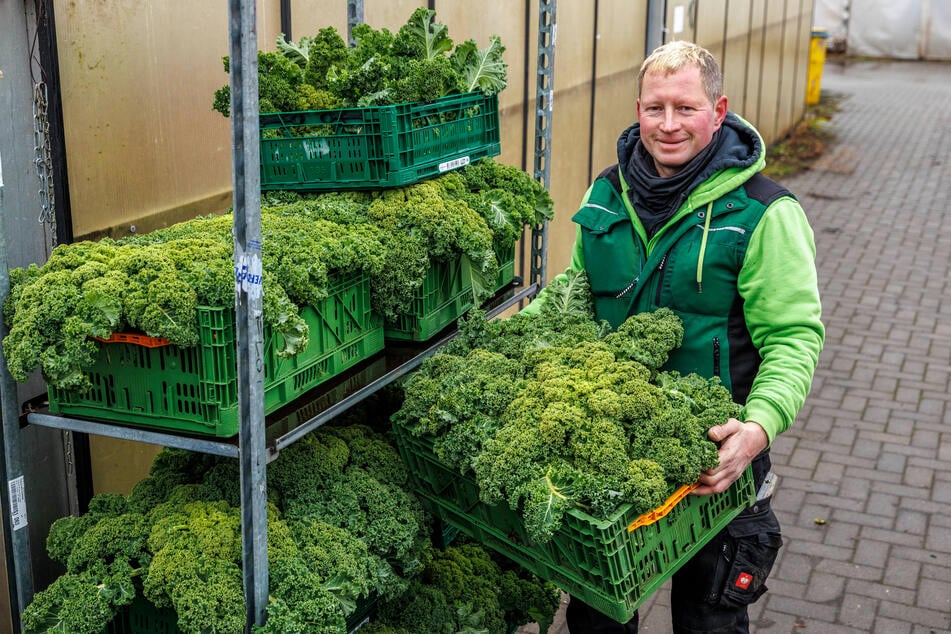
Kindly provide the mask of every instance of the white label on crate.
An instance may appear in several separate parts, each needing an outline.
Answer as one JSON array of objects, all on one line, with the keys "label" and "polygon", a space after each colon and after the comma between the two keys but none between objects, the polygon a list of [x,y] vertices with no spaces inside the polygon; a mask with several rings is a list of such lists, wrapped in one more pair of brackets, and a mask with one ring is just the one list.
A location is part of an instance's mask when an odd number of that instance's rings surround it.
[{"label": "white label on crate", "polygon": [[27,527],[27,513],[25,495],[24,477],[22,475],[8,482],[10,506],[11,520],[12,529],[15,531]]},{"label": "white label on crate", "polygon": [[438,169],[440,173],[466,166],[471,162],[469,156],[459,158],[439,164]]}]

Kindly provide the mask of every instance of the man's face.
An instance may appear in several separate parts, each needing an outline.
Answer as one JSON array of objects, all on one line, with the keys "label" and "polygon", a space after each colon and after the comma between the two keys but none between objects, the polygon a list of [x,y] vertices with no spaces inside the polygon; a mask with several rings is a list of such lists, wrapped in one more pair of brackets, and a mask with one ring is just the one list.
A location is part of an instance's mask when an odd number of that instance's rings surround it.
[{"label": "man's face", "polygon": [[642,79],[640,97],[637,101],[637,114],[640,125],[641,141],[653,159],[660,177],[669,177],[680,171],[686,164],[709,144],[713,135],[720,127],[727,113],[727,98],[723,95],[713,105],[704,91],[699,69],[691,64],[674,73],[667,75],[657,72],[647,72]]}]

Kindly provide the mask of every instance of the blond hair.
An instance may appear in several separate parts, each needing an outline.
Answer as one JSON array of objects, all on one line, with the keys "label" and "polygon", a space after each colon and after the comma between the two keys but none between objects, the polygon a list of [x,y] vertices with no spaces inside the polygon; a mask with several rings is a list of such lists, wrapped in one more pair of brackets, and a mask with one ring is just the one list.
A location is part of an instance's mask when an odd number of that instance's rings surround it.
[{"label": "blond hair", "polygon": [[640,68],[637,80],[639,98],[644,76],[648,73],[661,73],[666,76],[676,72],[690,65],[694,65],[699,69],[704,90],[711,103],[715,103],[723,93],[721,69],[715,57],[708,50],[693,43],[676,39],[657,48],[645,59]]}]

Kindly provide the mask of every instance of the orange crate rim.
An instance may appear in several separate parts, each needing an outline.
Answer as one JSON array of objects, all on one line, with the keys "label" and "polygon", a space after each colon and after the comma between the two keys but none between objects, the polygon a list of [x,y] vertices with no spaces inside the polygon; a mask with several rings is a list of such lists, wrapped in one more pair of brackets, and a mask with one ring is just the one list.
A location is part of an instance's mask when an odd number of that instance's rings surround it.
[{"label": "orange crate rim", "polygon": [[659,520],[664,517],[679,503],[696,488],[700,485],[698,483],[688,485],[684,485],[680,487],[663,503],[655,509],[645,512],[632,522],[626,529],[630,533],[640,527],[649,525]]}]

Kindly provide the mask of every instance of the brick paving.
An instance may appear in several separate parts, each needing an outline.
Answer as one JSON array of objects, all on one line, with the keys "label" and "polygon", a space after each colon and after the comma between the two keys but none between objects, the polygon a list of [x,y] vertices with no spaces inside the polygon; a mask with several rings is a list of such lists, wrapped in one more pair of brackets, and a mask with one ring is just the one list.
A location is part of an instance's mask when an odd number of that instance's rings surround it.
[{"label": "brick paving", "polygon": [[[773,470],[781,477],[773,503],[784,529],[785,544],[768,583],[770,591],[751,607],[751,630],[761,634],[834,634],[845,633],[918,634],[951,632],[951,420],[951,202],[951,63],[828,60],[823,73],[822,89],[841,96],[841,110],[832,119],[837,145],[810,170],[783,182],[799,197],[815,229],[827,339],[811,394],[795,425],[773,443]],[[641,607],[641,633],[671,631],[666,585]],[[567,633],[560,618],[549,634]]]}]

